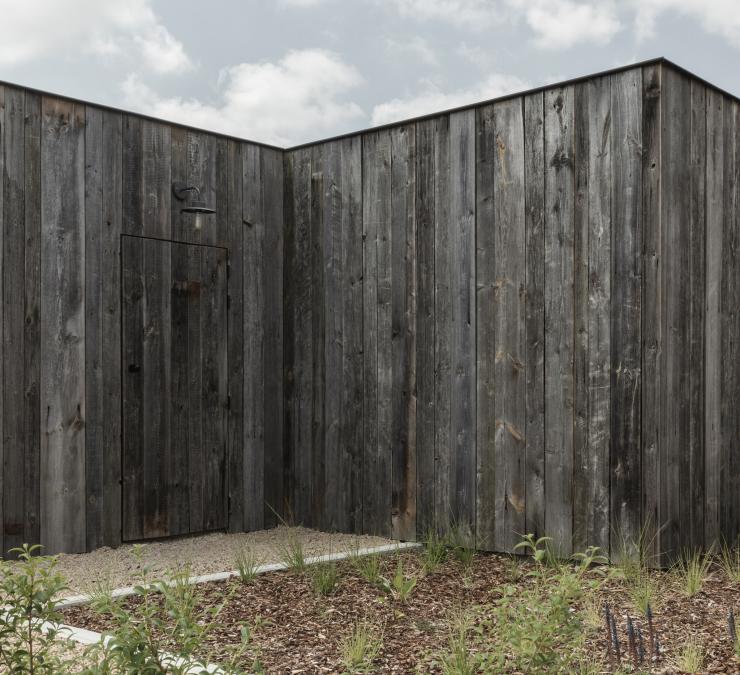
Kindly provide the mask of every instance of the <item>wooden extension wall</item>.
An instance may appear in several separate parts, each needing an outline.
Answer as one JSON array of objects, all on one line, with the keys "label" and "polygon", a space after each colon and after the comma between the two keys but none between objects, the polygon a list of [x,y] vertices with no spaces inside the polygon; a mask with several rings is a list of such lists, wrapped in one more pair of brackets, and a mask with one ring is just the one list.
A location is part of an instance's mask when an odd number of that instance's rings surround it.
[{"label": "wooden extension wall", "polygon": [[[280,514],[283,502],[282,485],[282,345],[283,151],[203,133],[8,86],[0,86],[0,213],[1,307],[0,410],[0,551],[25,543],[43,543],[46,552],[89,550],[121,542],[121,248],[122,234],[220,246],[228,249],[228,380],[227,417],[229,530],[238,531],[275,524],[275,517],[267,502]],[[200,232],[194,229],[192,216],[184,216],[172,194],[172,181],[193,181],[217,210]],[[176,414],[164,401],[162,415]],[[177,419],[166,427],[176,434]]]},{"label": "wooden extension wall", "polygon": [[285,495],[297,520],[313,526],[415,539],[431,528],[455,528],[480,548],[509,551],[525,532],[551,535],[564,554],[593,544],[613,553],[643,537],[648,550],[664,561],[684,547],[708,545],[720,537],[737,538],[740,513],[740,182],[740,115],[737,102],[661,61],[485,105],[289,151],[285,157]]}]

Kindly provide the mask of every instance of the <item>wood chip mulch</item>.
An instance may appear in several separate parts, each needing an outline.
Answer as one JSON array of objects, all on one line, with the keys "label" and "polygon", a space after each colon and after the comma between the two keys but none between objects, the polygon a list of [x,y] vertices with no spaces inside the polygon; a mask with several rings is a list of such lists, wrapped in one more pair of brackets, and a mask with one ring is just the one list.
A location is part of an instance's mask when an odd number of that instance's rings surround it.
[{"label": "wood chip mulch", "polygon": [[[372,666],[377,673],[439,672],[438,659],[446,648],[453,616],[462,609],[494,605],[505,585],[531,583],[525,572],[531,568],[531,562],[495,554],[478,554],[467,571],[459,561],[449,558],[432,574],[420,576],[417,587],[404,604],[363,579],[348,562],[339,563],[340,579],[334,594],[322,598],[313,592],[309,575],[293,571],[262,574],[248,586],[235,580],[200,585],[202,607],[218,606],[228,592],[233,594],[210,637],[211,660],[216,662],[225,645],[239,643],[241,627],[246,623],[251,627],[254,652],[268,673],[346,673],[341,654],[341,644],[359,621],[367,621],[382,632],[382,647]],[[657,591],[653,609],[654,625],[661,644],[660,658],[651,663],[645,662],[638,672],[665,673],[681,672],[675,663],[689,638],[698,642],[704,649],[703,673],[740,673],[740,661],[734,656],[727,629],[727,614],[731,607],[740,616],[740,583],[729,581],[719,569],[714,568],[699,594],[687,598],[674,574],[653,571]],[[608,600],[616,619],[623,651],[622,672],[631,672],[625,626],[628,615],[647,636],[647,621],[634,606],[623,580],[610,577],[585,605],[576,609],[584,614],[584,652],[602,672],[616,672],[617,664],[607,658],[607,639],[599,610]],[[88,607],[73,607],[65,611],[65,623],[103,632],[110,629],[109,618],[98,614]],[[417,551],[400,554],[407,574],[422,572],[422,558]],[[382,558],[382,574],[391,578],[398,560],[396,555]],[[136,598],[125,601],[135,609]]]}]

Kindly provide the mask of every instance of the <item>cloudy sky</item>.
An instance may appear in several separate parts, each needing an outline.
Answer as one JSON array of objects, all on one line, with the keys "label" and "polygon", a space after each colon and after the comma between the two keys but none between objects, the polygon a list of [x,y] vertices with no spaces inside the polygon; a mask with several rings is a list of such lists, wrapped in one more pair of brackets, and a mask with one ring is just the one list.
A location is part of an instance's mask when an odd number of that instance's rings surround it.
[{"label": "cloudy sky", "polygon": [[0,46],[0,79],[261,141],[286,146],[456,106],[657,56],[665,56],[733,93],[740,93],[740,0],[232,0],[64,0],[0,0],[0,14],[5,28]]}]

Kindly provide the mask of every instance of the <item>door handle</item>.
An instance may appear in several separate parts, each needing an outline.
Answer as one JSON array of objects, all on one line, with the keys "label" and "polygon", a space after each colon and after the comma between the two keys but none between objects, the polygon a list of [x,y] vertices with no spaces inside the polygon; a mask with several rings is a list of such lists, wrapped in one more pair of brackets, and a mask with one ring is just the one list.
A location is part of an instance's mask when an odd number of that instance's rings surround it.
[{"label": "door handle", "polygon": [[136,373],[140,372],[141,368],[142,367],[138,364],[133,363],[128,365],[128,371],[131,373]]}]

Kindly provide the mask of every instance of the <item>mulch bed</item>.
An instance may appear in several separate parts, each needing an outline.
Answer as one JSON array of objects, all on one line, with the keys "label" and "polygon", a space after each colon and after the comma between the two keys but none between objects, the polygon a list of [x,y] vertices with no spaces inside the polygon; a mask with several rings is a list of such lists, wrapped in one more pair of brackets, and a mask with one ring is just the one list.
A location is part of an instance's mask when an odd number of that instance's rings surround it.
[{"label": "mulch bed", "polygon": [[[216,653],[210,657],[216,661],[220,648],[239,641],[241,625],[254,626],[252,638],[262,664],[269,673],[323,673],[344,672],[340,644],[358,621],[365,620],[382,627],[382,648],[373,665],[379,673],[437,672],[436,659],[447,646],[451,617],[462,609],[495,604],[504,585],[530,583],[525,573],[532,563],[496,554],[477,554],[469,571],[458,560],[448,559],[432,574],[421,577],[416,588],[404,604],[364,580],[347,561],[339,564],[341,576],[334,594],[319,598],[313,591],[309,575],[291,571],[262,574],[251,584],[245,585],[236,580],[200,585],[203,607],[219,605],[225,593],[234,592],[209,640]],[[705,649],[705,672],[740,673],[740,663],[734,656],[727,634],[726,619],[729,608],[740,614],[740,586],[727,580],[719,570],[713,570],[702,591],[690,599],[681,593],[672,574],[653,572],[660,593],[654,609],[654,620],[662,648],[660,660],[640,672],[677,672],[674,660],[689,638],[697,639]],[[628,613],[647,636],[646,620],[640,617],[620,579],[607,581],[591,603],[591,621],[586,623],[585,653],[597,660],[605,673],[613,669],[607,658],[606,631],[599,626],[598,607],[607,599],[619,623],[623,650],[627,652],[624,626]],[[67,624],[104,632],[110,628],[109,618],[98,614],[88,607],[75,607],[64,611]],[[406,574],[421,572],[423,559],[416,551],[401,554]],[[384,576],[392,577],[398,557],[386,555],[381,562]],[[125,601],[134,609],[137,601],[134,597]]]}]

